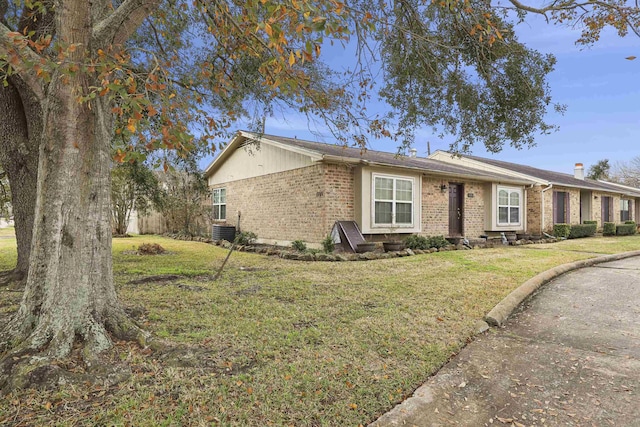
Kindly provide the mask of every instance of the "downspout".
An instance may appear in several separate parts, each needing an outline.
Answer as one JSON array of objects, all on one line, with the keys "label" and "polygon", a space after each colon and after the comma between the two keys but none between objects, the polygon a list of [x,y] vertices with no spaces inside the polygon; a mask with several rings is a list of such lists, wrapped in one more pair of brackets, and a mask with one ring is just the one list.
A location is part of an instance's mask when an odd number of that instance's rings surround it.
[{"label": "downspout", "polygon": [[549,186],[541,191],[542,206],[541,223],[541,233],[545,232],[544,231],[545,209],[545,202],[544,193],[549,190],[553,188],[553,184],[549,184]]}]

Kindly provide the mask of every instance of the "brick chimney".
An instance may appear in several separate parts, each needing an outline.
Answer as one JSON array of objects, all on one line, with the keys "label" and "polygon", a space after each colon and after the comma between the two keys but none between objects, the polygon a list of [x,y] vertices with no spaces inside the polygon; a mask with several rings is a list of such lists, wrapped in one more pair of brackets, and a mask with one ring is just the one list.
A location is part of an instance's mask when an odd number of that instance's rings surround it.
[{"label": "brick chimney", "polygon": [[575,163],[574,176],[577,180],[578,179],[584,180],[585,176],[584,175],[584,167],[582,163]]}]

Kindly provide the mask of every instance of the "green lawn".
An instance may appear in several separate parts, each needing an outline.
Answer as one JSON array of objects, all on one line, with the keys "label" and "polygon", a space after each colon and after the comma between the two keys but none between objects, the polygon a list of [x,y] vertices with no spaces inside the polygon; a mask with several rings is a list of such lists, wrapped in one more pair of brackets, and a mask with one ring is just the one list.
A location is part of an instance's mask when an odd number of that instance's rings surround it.
[{"label": "green lawn", "polygon": [[[554,244],[439,253],[376,261],[332,263],[291,261],[247,253],[233,253],[220,281],[210,280],[228,251],[202,243],[176,241],[154,236],[139,236],[114,240],[114,274],[120,298],[137,316],[142,325],[157,337],[186,348],[170,356],[149,355],[132,345],[119,342],[111,357],[131,364],[133,373],[129,380],[105,391],[85,385],[64,386],[54,392],[22,392],[0,400],[0,425],[26,419],[27,425],[250,425],[355,426],[369,423],[409,395],[468,341],[474,334],[476,322],[514,288],[537,273],[560,264],[605,253],[640,249],[640,236],[584,239]],[[7,268],[15,261],[15,240],[0,238],[0,266]],[[170,252],[164,255],[141,256],[131,253],[140,243],[159,243]],[[19,294],[0,291],[0,316],[15,309]],[[128,283],[152,275],[180,275],[176,280],[138,284]]]}]

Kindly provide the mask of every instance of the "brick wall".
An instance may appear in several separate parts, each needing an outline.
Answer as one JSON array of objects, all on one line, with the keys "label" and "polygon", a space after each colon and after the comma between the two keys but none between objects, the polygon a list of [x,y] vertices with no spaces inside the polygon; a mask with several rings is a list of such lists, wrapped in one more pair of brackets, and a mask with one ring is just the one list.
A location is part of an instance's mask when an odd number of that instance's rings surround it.
[{"label": "brick wall", "polygon": [[542,186],[536,184],[534,187],[526,189],[526,195],[527,229],[527,233],[534,235],[542,235],[542,229],[541,225],[542,217]]},{"label": "brick wall", "polygon": [[[477,182],[464,182],[464,231],[465,237],[472,238],[477,238],[481,235],[485,234],[485,192],[486,184]],[[486,206],[486,209],[490,209],[490,206]],[[468,196],[472,194],[472,198]]]},{"label": "brick wall", "polygon": [[[598,197],[592,199],[592,212],[593,220],[596,220],[598,223],[598,228],[603,228],[602,207],[602,197],[611,197],[612,204],[611,205],[611,222],[620,223],[620,197],[612,194],[595,192],[594,191],[593,195]],[[634,213],[633,210],[629,213],[633,216]],[[630,202],[630,210],[632,204],[634,204]]]},{"label": "brick wall", "polygon": [[449,196],[448,191],[441,192],[440,188],[442,184],[448,185],[448,181],[435,178],[423,177],[422,180],[422,234],[430,236],[439,235],[448,236],[449,231],[448,216],[448,210]]},{"label": "brick wall", "polygon": [[[442,235],[446,237],[449,235],[449,180],[445,179],[429,177],[422,177],[422,234],[431,236],[436,235]],[[469,238],[476,238],[483,234],[485,229],[485,183],[466,181],[455,181],[463,184],[463,191],[461,195],[464,201],[463,218],[463,234]],[[440,188],[443,183],[448,189],[442,192]],[[468,197],[471,193],[474,197]]]},{"label": "brick wall", "polygon": [[347,165],[336,165],[316,164],[311,166],[220,184],[212,188],[226,188],[227,202],[227,223],[235,225],[238,211],[241,211],[241,230],[257,233],[258,238],[282,242],[299,239],[312,243],[318,243],[329,233],[336,219],[354,219],[354,194],[353,173]]},{"label": "brick wall", "polygon": [[569,221],[570,224],[580,224],[580,190],[572,188],[555,186],[544,193],[544,223],[543,230],[549,233],[552,232],[554,223],[553,212],[553,192],[569,192],[569,208],[570,212]]}]

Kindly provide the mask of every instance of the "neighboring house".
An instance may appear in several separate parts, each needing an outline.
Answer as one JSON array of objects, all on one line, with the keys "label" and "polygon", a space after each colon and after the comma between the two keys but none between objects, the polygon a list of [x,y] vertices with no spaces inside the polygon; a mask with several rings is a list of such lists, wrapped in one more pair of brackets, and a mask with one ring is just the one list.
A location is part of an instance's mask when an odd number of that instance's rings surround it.
[{"label": "neighboring house", "polygon": [[533,181],[534,185],[526,188],[527,231],[532,234],[539,234],[543,231],[550,232],[556,223],[580,224],[587,220],[597,221],[598,227],[602,227],[603,222],[623,222],[627,220],[635,220],[640,217],[640,189],[585,178],[583,164],[576,163],[573,175],[546,170],[518,164],[466,155],[456,156],[440,150],[428,157],[454,165],[490,172],[502,174],[525,180]]},{"label": "neighboring house", "polygon": [[325,144],[269,135],[239,132],[204,172],[212,193],[214,222],[236,225],[240,217],[240,230],[255,232],[263,242],[286,244],[297,239],[316,244],[329,234],[336,220],[354,220],[368,240],[381,240],[390,234],[413,234],[476,238],[488,233],[527,231],[527,189],[537,183],[535,179],[459,165],[445,161],[416,157],[414,150],[411,156],[398,156],[391,153]]}]

